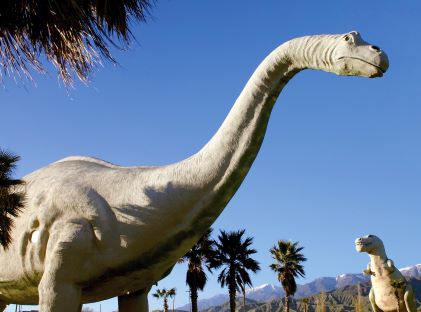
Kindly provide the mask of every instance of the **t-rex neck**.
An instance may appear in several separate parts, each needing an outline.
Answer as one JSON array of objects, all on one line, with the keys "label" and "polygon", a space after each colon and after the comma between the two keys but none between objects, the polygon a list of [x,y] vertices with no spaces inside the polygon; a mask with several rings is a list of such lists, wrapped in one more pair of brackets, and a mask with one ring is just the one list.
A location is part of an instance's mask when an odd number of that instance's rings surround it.
[{"label": "t-rex neck", "polygon": [[385,262],[388,260],[385,250],[384,246],[378,246],[376,249],[372,250],[368,253],[369,256],[371,261],[369,262],[373,265],[377,267],[383,267]]}]

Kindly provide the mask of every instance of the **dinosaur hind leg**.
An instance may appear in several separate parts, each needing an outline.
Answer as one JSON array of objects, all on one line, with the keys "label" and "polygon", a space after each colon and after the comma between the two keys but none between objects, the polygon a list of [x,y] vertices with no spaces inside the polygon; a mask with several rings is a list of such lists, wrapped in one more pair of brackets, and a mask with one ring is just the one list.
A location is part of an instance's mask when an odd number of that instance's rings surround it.
[{"label": "dinosaur hind leg", "polygon": [[118,299],[118,311],[121,312],[148,312],[149,310],[148,306],[147,291],[138,291],[125,295],[119,296]]},{"label": "dinosaur hind leg", "polygon": [[87,251],[92,250],[93,232],[85,220],[70,220],[56,224],[56,229],[51,232],[46,253],[45,265],[44,272],[38,287],[40,312],[79,312],[81,305],[81,287],[77,284],[77,279],[80,275],[80,271],[86,259]]},{"label": "dinosaur hind leg", "polygon": [[375,295],[373,287],[372,287],[369,294],[369,300],[371,304],[372,308],[374,312],[382,312],[382,311],[377,305],[375,301]]}]

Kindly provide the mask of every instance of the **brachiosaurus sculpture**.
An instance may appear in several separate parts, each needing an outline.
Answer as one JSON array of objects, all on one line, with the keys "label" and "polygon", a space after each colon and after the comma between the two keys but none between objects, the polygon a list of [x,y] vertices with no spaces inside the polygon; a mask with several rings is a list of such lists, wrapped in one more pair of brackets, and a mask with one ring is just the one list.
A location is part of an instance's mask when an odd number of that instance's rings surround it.
[{"label": "brachiosaurus sculpture", "polygon": [[160,167],[122,167],[89,157],[69,157],[38,170],[24,177],[27,200],[24,211],[15,221],[13,232],[14,241],[8,250],[0,250],[0,303],[39,304],[41,312],[79,312],[82,304],[119,296],[119,312],[148,311],[147,294],[153,284],[168,274],[175,263],[209,228],[233,196],[248,172],[261,146],[273,106],[284,86],[295,74],[306,68],[317,69],[344,75],[379,77],[389,68],[386,54],[377,47],[366,43],[356,31],[341,35],[328,35],[310,36],[294,39],[278,47],[261,63],[248,82],[219,130],[198,153],[180,162]]}]

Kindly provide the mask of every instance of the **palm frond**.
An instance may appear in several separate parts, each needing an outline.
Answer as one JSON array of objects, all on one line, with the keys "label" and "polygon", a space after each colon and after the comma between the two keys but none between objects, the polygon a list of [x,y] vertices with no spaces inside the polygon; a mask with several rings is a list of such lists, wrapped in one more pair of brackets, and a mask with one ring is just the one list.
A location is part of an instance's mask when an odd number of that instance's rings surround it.
[{"label": "palm frond", "polygon": [[209,229],[197,242],[179,261],[180,263],[184,262],[188,262],[188,269],[186,275],[186,284],[192,289],[203,290],[205,286],[207,281],[207,277],[206,273],[202,267],[206,267],[209,272],[211,272],[211,263],[213,258],[214,250],[214,241],[210,237],[213,229]]},{"label": "palm frond", "polygon": [[16,166],[16,162],[21,158],[6,151],[0,150],[0,243],[5,249],[9,246],[12,240],[11,231],[14,223],[13,218],[18,216],[24,206],[25,194],[17,188],[25,182],[20,180],[12,179],[11,176]]},{"label": "palm frond", "polygon": [[167,292],[168,296],[172,298],[176,296],[177,292],[176,288],[172,287],[174,288],[169,289]]},{"label": "palm frond", "polygon": [[279,240],[270,250],[272,257],[275,261],[275,263],[270,264],[270,268],[277,274],[278,278],[282,285],[287,295],[293,295],[296,291],[297,286],[294,278],[299,276],[304,277],[305,275],[304,267],[301,263],[307,260],[301,252],[304,247],[298,247],[298,242],[293,243],[290,241]]},{"label": "palm frond", "polygon": [[223,268],[218,277],[218,281],[223,288],[228,285],[238,291],[240,291],[246,286],[244,285],[253,286],[248,271],[255,273],[260,270],[259,262],[250,257],[258,251],[250,247],[253,242],[253,238],[249,237],[243,238],[245,230],[243,230],[228,232],[221,230],[216,243],[216,252],[214,264],[215,268],[223,267]]},{"label": "palm frond", "polygon": [[145,21],[154,0],[52,0],[48,1],[28,0],[1,0],[0,5],[0,78],[4,75],[19,77],[25,76],[31,79],[31,67],[39,72],[46,72],[40,61],[40,57],[43,53],[56,67],[60,76],[67,85],[73,83],[72,74],[76,75],[81,81],[87,81],[89,73],[103,58],[115,62],[109,50],[109,44],[118,46],[115,41],[121,43],[123,48],[127,47],[131,40],[130,21],[135,20]]}]

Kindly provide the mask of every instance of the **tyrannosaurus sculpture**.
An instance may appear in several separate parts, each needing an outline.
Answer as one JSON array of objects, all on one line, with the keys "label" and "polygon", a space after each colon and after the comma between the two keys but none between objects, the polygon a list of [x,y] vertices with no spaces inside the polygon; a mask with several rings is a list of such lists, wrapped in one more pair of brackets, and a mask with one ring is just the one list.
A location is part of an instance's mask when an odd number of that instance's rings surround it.
[{"label": "tyrannosaurus sculpture", "polygon": [[[371,277],[372,288],[370,289],[369,299],[374,312],[385,312],[396,311],[399,303],[399,312],[416,312],[416,308],[413,290],[411,286],[405,279],[401,272],[395,267],[393,261],[387,257],[383,243],[381,239],[374,235],[369,235],[355,239],[356,250],[359,252],[364,252],[368,253],[370,257],[370,261],[367,267],[363,272]],[[400,293],[392,284],[393,281],[398,281],[402,283],[402,292]]]},{"label": "tyrannosaurus sculpture", "polygon": [[0,251],[0,303],[39,304],[42,312],[79,312],[82,303],[97,301],[118,296],[120,312],[135,311],[148,311],[147,294],[152,285],[166,275],[177,261],[208,229],[231,199],[248,172],[261,146],[273,106],[282,89],[295,74],[306,68],[322,70],[342,75],[381,77],[388,67],[387,55],[377,47],[366,43],[356,31],[341,35],[308,36],[292,40],[278,47],[261,63],[244,88],[227,117],[215,135],[198,153],[180,162],[160,167],[122,167],[89,157],[68,157],[25,176],[27,201],[24,211],[15,221],[13,232],[14,241],[9,249]]}]

